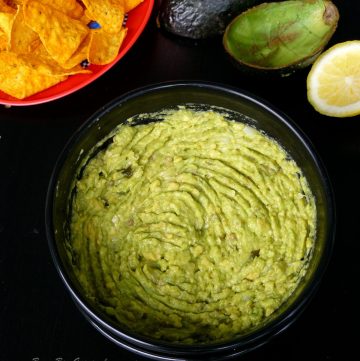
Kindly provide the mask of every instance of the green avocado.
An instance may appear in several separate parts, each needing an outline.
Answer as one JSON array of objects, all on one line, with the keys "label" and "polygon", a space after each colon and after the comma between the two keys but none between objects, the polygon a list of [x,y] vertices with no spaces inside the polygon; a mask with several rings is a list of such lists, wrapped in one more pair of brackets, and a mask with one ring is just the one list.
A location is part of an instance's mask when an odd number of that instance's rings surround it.
[{"label": "green avocado", "polygon": [[[316,237],[316,208],[313,195],[300,169],[279,144],[252,126],[232,120],[222,113],[212,110],[200,111],[182,107],[153,116],[164,120],[141,125],[131,123],[120,125],[105,150],[102,146],[95,156],[85,163],[81,177],[76,177],[76,192],[72,204],[71,231],[71,254],[74,271],[88,298],[99,306],[123,327],[152,338],[186,344],[222,341],[249,330],[266,321],[291,295],[306,272]],[[145,113],[145,120],[152,116]]]},{"label": "green avocado", "polygon": [[265,3],[254,7],[240,14],[227,27],[223,39],[224,48],[238,64],[244,68],[267,72],[271,71],[286,74],[298,68],[302,68],[312,63],[322,51],[335,31],[339,20],[339,14],[337,8],[331,1],[323,0],[292,0],[279,2]]},{"label": "green avocado", "polygon": [[173,34],[192,39],[203,39],[222,34],[230,21],[241,12],[252,6],[262,2],[258,0],[163,0],[161,4],[157,20],[159,27]]}]

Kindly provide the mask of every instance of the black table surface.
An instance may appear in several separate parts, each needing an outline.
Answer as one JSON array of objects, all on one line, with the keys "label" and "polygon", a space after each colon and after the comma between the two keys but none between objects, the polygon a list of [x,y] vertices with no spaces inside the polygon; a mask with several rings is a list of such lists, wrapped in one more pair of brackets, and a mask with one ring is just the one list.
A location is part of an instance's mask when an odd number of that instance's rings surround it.
[{"label": "black table surface", "polygon": [[[158,5],[156,5],[146,29],[133,47],[118,64],[94,83],[67,97],[46,104],[24,107],[0,107],[0,361],[60,360],[65,361],[93,361],[142,360],[142,358],[117,347],[97,332],[78,311],[58,276],[49,253],[44,226],[44,204],[50,176],[58,155],[73,132],[96,110],[119,95],[143,85],[172,80],[204,80],[231,85],[250,92],[268,101],[291,117],[310,138],[327,168],[334,190],[337,207],[337,229],[334,253],[320,287],[310,305],[294,324],[263,347],[242,357],[243,360],[303,360],[311,357],[316,360],[358,360],[360,314],[358,293],[360,274],[360,186],[360,116],[344,119],[331,118],[320,115],[309,104],[306,97],[306,79],[309,69],[304,69],[289,77],[273,79],[259,79],[240,73],[229,61],[222,48],[221,38],[204,42],[184,41],[167,36],[157,29],[155,19]],[[329,45],[348,40],[360,39],[360,1],[334,1],[338,6],[341,16],[338,28]]]}]

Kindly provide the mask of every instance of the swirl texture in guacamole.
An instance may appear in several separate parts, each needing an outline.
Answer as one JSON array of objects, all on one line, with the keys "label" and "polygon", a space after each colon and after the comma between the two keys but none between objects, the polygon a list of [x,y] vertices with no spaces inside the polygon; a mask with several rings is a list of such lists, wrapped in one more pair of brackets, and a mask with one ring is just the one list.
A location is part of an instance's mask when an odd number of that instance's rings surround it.
[{"label": "swirl texture in guacamole", "polygon": [[260,324],[286,301],[304,275],[315,239],[316,229],[316,207],[311,191],[300,169],[279,144],[248,124],[231,121],[218,111],[197,111],[185,108],[164,112],[162,121],[143,125],[125,124],[118,127],[110,145],[87,162],[80,179],[76,181],[76,194],[72,201],[71,236],[72,257],[76,259],[74,270],[87,296],[123,326],[145,336],[180,343],[199,343],[225,340]]}]

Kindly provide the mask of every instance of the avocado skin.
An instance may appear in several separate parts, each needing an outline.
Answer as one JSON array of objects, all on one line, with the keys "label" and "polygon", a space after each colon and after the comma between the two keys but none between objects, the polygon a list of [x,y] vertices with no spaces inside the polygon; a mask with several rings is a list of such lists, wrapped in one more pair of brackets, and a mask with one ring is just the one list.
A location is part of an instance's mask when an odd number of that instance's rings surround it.
[{"label": "avocado skin", "polygon": [[243,11],[262,2],[264,0],[162,0],[157,20],[159,27],[170,33],[180,36],[193,39],[203,39],[216,36],[222,34],[228,24],[232,19]]}]

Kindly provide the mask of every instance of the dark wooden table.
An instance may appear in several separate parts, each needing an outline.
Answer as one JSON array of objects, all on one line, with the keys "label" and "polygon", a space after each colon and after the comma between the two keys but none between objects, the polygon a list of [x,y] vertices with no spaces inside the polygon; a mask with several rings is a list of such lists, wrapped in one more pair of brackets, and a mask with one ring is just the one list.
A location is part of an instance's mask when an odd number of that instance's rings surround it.
[{"label": "dark wooden table", "polygon": [[[360,317],[358,292],[360,281],[360,118],[338,119],[321,116],[308,104],[306,97],[306,77],[309,69],[302,70],[290,77],[271,80],[255,80],[252,76],[240,74],[231,64],[223,51],[220,39],[203,42],[180,41],[164,35],[156,28],[155,17],[157,10],[156,6],[152,17],[140,39],[119,64],[97,81],[74,94],[50,103],[27,107],[0,107],[0,361],[76,361],[100,361],[141,360],[141,358],[119,348],[99,334],[80,314],[61,282],[50,257],[44,230],[44,206],[49,178],[58,154],[74,131],[98,108],[125,92],[144,85],[171,80],[207,80],[235,86],[260,96],[289,115],[306,133],[319,153],[329,173],[335,193],[338,219],[335,250],[320,288],[310,305],[295,324],[262,348],[244,356],[243,360],[346,360],[359,359],[359,333]],[[341,1],[334,1],[340,10],[341,18],[338,29],[330,45],[341,41],[360,39],[360,2],[353,0]]]}]

